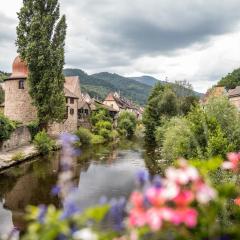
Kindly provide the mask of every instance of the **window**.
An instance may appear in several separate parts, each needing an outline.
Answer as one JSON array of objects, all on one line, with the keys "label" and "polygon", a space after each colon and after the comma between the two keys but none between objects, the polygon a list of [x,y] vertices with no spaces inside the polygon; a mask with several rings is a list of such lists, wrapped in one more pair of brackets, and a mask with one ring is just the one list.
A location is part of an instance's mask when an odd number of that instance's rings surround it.
[{"label": "window", "polygon": [[88,114],[88,109],[85,109],[84,112],[87,116]]},{"label": "window", "polygon": [[66,107],[65,117],[63,118],[68,119],[68,107]]},{"label": "window", "polygon": [[24,80],[19,80],[19,89],[24,89]]},{"label": "window", "polygon": [[70,104],[74,104],[74,98],[70,98]]},{"label": "window", "polygon": [[66,96],[66,103],[68,103],[68,98]]},{"label": "window", "polygon": [[74,113],[74,109],[71,108],[70,110],[70,114],[73,115]]}]

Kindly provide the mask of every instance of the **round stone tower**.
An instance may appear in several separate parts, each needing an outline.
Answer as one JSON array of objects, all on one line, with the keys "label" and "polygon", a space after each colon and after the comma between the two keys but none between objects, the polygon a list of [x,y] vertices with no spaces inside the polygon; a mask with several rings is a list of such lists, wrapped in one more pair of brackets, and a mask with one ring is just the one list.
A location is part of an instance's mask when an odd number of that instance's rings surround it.
[{"label": "round stone tower", "polygon": [[28,70],[27,65],[21,60],[19,56],[17,56],[14,61],[12,67],[12,74],[9,78],[5,79],[4,85],[5,95],[5,102],[4,115],[8,117],[13,120],[18,121],[24,124],[32,121],[33,120],[37,119],[37,113],[36,109],[32,104],[32,100],[29,94],[29,90],[27,82]]}]

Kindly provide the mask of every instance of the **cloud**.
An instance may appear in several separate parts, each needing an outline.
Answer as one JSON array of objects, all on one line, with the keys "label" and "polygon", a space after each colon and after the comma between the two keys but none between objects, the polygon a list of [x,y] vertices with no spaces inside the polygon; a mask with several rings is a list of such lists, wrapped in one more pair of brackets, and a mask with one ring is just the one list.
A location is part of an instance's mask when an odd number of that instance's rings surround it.
[{"label": "cloud", "polygon": [[[203,91],[222,76],[237,66],[240,58],[236,52],[240,50],[237,43],[240,23],[239,0],[183,0],[179,1],[173,0],[96,0],[61,0],[61,12],[67,15],[68,31],[66,45],[66,67],[78,67],[90,72],[106,71],[115,72],[126,75],[143,74],[149,74],[164,79],[167,75],[171,81],[187,78],[199,90]],[[16,11],[20,10],[20,0],[12,0],[2,4],[0,12],[0,50],[4,57],[0,56],[0,68],[10,71],[10,64],[16,52],[14,42],[16,37],[15,30],[17,23]]]}]

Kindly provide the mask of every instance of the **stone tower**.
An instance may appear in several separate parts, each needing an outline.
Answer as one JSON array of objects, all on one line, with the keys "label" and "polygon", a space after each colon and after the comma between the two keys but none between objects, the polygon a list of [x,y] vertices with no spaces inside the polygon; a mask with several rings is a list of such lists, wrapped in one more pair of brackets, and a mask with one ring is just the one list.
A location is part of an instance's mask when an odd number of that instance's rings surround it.
[{"label": "stone tower", "polygon": [[28,71],[27,65],[21,60],[19,56],[15,58],[12,67],[12,74],[7,80],[6,78],[4,83],[5,97],[5,102],[4,115],[8,117],[13,120],[20,122],[24,124],[31,122],[33,120],[37,119],[37,113],[36,109],[32,104],[32,100],[29,94],[29,90],[27,81]]}]

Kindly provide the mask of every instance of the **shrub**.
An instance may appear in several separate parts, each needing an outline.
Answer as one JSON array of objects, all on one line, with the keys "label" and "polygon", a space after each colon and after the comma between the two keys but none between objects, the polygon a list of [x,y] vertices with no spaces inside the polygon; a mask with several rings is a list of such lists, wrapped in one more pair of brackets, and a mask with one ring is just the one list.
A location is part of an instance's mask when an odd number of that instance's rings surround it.
[{"label": "shrub", "polygon": [[53,150],[55,146],[55,142],[51,139],[45,131],[42,131],[38,133],[35,137],[33,142],[38,151],[42,154],[46,154]]},{"label": "shrub", "polygon": [[113,140],[116,140],[119,136],[118,131],[114,130],[112,130],[110,134],[110,138]]},{"label": "shrub", "polygon": [[137,124],[137,119],[135,115],[135,114],[132,113],[127,111],[121,112],[118,118],[118,130],[120,133],[122,135],[129,138],[133,136],[136,130]]},{"label": "shrub", "polygon": [[99,130],[98,133],[98,134],[104,138],[104,139],[109,140],[111,139],[111,132],[113,131],[103,128]]},{"label": "shrub", "polygon": [[13,161],[18,161],[24,159],[24,155],[25,156],[23,152],[18,152],[14,154],[11,159]]},{"label": "shrub", "polygon": [[40,130],[39,122],[40,121],[36,120],[28,124],[28,126],[27,126],[30,132],[32,140],[33,140],[36,135]]},{"label": "shrub", "polygon": [[16,123],[15,123],[6,117],[4,115],[0,114],[0,141],[4,141],[9,139],[11,135],[11,134],[16,128]]},{"label": "shrub", "polygon": [[89,130],[85,128],[80,127],[76,132],[77,137],[78,136],[80,144],[83,145],[90,145],[91,143],[92,135],[90,131],[91,130]]},{"label": "shrub", "polygon": [[108,121],[103,120],[98,122],[97,122],[95,126],[95,131],[98,132],[102,129],[112,130],[112,123]]},{"label": "shrub", "polygon": [[105,140],[102,136],[98,135],[93,135],[95,134],[92,135],[91,144],[95,145],[104,143],[105,141]]}]

